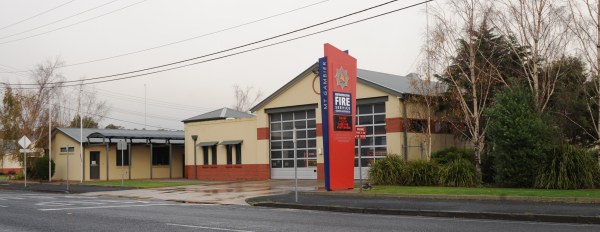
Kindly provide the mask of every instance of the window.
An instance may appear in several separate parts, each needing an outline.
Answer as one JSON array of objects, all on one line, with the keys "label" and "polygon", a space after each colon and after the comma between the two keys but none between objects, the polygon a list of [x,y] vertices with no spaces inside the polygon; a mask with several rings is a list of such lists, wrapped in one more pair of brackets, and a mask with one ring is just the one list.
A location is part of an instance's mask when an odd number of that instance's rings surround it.
[{"label": "window", "polygon": [[[380,103],[368,104],[362,104],[357,106],[357,117],[356,121],[358,126],[364,126],[366,130],[366,139],[361,141],[361,167],[367,167],[376,160],[386,157],[387,151],[386,122],[385,102]],[[355,160],[354,165],[358,168],[358,140],[355,140]]]},{"label": "window", "polygon": [[208,165],[209,163],[209,147],[207,146],[202,146],[203,154],[203,165]]},{"label": "window", "polygon": [[217,147],[218,146],[214,145],[212,146],[211,147],[212,163],[212,165],[217,165]]},{"label": "window", "polygon": [[410,119],[409,124],[408,132],[419,133],[423,133],[427,131],[427,120],[419,119]]},{"label": "window", "polygon": [[452,126],[450,122],[435,122],[434,131],[436,133],[451,134],[452,132]]},{"label": "window", "polygon": [[61,147],[60,149],[60,153],[74,153],[74,147],[69,146],[71,147]]},{"label": "window", "polygon": [[236,154],[236,164],[241,164],[242,162],[242,157],[241,142],[240,144],[236,144],[235,146]]},{"label": "window", "polygon": [[[296,164],[298,168],[315,168],[317,164],[316,139],[316,118],[314,110],[303,110],[297,111],[270,114],[270,144],[271,168],[294,168],[294,157],[298,158]],[[236,148],[241,159],[241,146],[240,149]]]},{"label": "window", "polygon": [[169,147],[165,146],[166,147],[153,147],[152,150],[152,165],[169,165]]},{"label": "window", "polygon": [[[116,157],[116,166],[128,166],[130,165],[129,154],[129,150],[117,150]],[[122,158],[123,156],[123,160]]]}]

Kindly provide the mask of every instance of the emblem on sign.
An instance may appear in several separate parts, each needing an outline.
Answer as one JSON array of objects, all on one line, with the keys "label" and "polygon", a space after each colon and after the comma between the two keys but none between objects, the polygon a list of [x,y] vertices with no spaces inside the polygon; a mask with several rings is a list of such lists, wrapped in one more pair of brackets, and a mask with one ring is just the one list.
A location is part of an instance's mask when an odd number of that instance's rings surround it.
[{"label": "emblem on sign", "polygon": [[348,86],[349,76],[348,78],[347,70],[343,69],[343,67],[340,67],[340,68],[336,70],[336,74],[335,77],[336,81],[336,85],[340,86],[343,90],[343,88]]}]

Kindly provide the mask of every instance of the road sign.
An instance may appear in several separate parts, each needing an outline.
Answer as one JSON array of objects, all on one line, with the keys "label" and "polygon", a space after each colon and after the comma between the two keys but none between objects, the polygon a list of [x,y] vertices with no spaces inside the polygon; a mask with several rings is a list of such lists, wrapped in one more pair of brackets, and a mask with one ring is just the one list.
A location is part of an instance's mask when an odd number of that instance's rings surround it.
[{"label": "road sign", "polygon": [[22,153],[32,153],[36,151],[33,149],[19,149],[19,152]]},{"label": "road sign", "polygon": [[362,126],[356,126],[355,138],[361,140],[365,140],[366,138],[366,127]]},{"label": "road sign", "polygon": [[31,143],[31,141],[25,136],[24,136],[20,138],[18,143],[19,143],[20,146],[25,149],[28,148]]}]

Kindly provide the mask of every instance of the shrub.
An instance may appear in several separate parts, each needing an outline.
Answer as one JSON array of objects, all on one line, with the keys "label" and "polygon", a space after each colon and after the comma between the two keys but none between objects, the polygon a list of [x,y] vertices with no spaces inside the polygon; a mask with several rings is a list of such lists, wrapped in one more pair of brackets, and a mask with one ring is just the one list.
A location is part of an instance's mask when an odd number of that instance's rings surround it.
[{"label": "shrub", "polygon": [[462,159],[470,161],[474,164],[474,150],[472,149],[462,149],[454,147],[450,147],[450,148],[445,149],[432,153],[431,159],[435,161],[440,164],[446,164],[458,159]]},{"label": "shrub", "polygon": [[529,89],[525,87],[517,86],[505,89],[496,96],[494,105],[486,112],[489,119],[488,135],[491,143],[489,145],[494,146],[494,151],[495,181],[499,186],[514,187],[530,187],[534,186],[536,177],[540,162],[546,154],[546,148],[552,144],[551,128],[543,121],[541,116],[538,112],[535,105]]},{"label": "shrub", "polygon": [[406,177],[404,184],[408,185],[421,186],[428,186],[437,185],[439,182],[439,176],[440,166],[434,161],[416,160],[418,161],[414,161],[408,162],[407,169],[405,173]]},{"label": "shrub", "polygon": [[406,163],[400,156],[393,154],[388,154],[385,158],[377,160],[369,169],[369,181],[373,184],[389,185],[398,184],[402,183],[403,176],[403,172],[406,168]]},{"label": "shrub", "polygon": [[593,159],[593,156],[589,150],[571,145],[562,145],[553,149],[543,163],[536,178],[535,187],[539,188],[554,189],[570,189],[593,188],[595,183],[594,175],[598,168],[597,160]]},{"label": "shrub", "polygon": [[492,152],[490,150],[492,149],[487,149],[487,151],[482,153],[481,158],[481,170],[482,182],[487,184],[491,184],[496,183],[494,179],[496,174],[495,171],[495,158]]},{"label": "shrub", "polygon": [[[33,166],[32,164],[30,168],[28,168],[28,177],[30,177],[36,179],[45,180],[49,178],[48,175],[49,169],[48,164],[49,158],[48,156],[44,156],[42,157],[37,159],[33,161]],[[55,164],[53,160],[51,161],[52,169],[52,175],[54,174],[55,170]]]},{"label": "shrub", "polygon": [[471,187],[478,186],[480,181],[480,175],[476,168],[474,164],[467,160],[461,159],[457,159],[445,165],[442,169],[440,173],[440,182],[442,185],[456,187]]}]

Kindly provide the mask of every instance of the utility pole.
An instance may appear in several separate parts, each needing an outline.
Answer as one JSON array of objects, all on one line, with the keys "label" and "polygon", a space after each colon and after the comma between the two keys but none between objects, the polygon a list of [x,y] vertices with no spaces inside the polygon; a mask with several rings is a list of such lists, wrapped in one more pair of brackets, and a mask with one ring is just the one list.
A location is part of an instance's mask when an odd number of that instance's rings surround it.
[{"label": "utility pole", "polygon": [[79,113],[80,119],[80,183],[84,182],[83,181],[83,144],[83,117],[81,107],[82,87],[82,83],[80,86],[79,102],[79,106],[80,114]]},{"label": "utility pole", "polygon": [[51,110],[52,106],[50,97],[49,96],[48,103],[48,151],[49,159],[48,163],[49,167],[49,182],[51,182],[52,178],[52,165],[51,167],[52,161],[52,152],[51,141],[52,143],[51,134],[51,121],[52,123],[51,114]]}]

